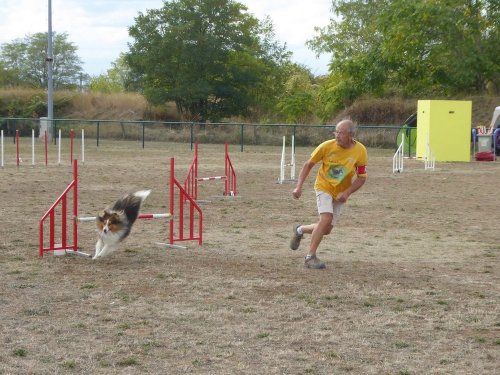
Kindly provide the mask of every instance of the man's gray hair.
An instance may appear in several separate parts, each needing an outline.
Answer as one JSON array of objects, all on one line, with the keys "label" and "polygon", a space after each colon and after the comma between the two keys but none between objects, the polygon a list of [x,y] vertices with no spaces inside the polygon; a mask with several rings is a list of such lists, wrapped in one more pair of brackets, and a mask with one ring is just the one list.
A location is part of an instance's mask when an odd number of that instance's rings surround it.
[{"label": "man's gray hair", "polygon": [[356,123],[352,120],[349,118],[344,118],[346,119],[342,119],[337,125],[337,126],[342,123],[344,123],[348,124],[348,131],[351,136],[354,136],[357,132],[357,123]]}]

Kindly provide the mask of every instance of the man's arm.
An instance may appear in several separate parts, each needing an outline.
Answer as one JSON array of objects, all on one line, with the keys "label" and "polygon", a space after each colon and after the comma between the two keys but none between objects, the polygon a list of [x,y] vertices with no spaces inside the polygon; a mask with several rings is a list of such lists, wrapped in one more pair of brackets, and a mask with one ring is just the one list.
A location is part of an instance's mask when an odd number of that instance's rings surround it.
[{"label": "man's arm", "polygon": [[309,158],[309,160],[305,162],[299,174],[299,175],[296,187],[293,191],[292,194],[295,199],[299,199],[302,193],[302,188],[305,180],[314,166],[315,165]]},{"label": "man's arm", "polygon": [[349,188],[344,191],[339,193],[336,198],[337,201],[342,202],[346,202],[350,195],[358,190],[365,184],[367,177],[365,176],[358,176],[356,179]]}]

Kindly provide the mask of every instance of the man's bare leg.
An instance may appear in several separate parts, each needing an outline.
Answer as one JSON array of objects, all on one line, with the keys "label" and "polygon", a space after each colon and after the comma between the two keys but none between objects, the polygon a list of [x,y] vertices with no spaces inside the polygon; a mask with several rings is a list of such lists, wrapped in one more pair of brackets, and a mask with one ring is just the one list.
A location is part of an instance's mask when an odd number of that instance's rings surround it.
[{"label": "man's bare leg", "polygon": [[332,224],[333,214],[329,213],[322,213],[318,222],[313,224],[306,225],[302,225],[301,228],[303,233],[312,234],[309,247],[309,255],[315,255],[318,247],[321,242],[324,235],[328,235],[331,231],[333,227]]}]

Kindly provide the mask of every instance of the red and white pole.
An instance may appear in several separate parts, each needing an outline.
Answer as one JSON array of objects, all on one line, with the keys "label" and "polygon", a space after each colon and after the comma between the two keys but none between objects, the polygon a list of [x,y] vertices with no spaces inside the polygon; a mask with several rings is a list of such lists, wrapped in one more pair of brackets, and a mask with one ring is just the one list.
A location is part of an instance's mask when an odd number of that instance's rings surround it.
[{"label": "red and white pole", "polygon": [[[170,158],[170,178],[169,185],[170,203],[169,201],[170,207],[170,213],[173,218],[174,212],[174,172],[174,158]],[[171,246],[174,242],[174,222],[172,219],[170,222],[169,241],[169,242]]]}]

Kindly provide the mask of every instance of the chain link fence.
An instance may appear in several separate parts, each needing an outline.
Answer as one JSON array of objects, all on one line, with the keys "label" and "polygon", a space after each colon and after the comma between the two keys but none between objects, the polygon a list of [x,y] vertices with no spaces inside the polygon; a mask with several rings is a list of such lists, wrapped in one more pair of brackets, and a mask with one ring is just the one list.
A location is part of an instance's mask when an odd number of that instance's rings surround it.
[{"label": "chain link fence", "polygon": [[[290,138],[293,134],[296,146],[314,146],[328,139],[333,138],[334,125],[263,124],[241,123],[212,123],[178,122],[132,121],[103,120],[55,119],[47,126],[49,138],[55,143],[60,130],[62,137],[69,137],[70,131],[74,130],[78,135],[83,128],[86,140],[90,141],[94,140],[98,146],[109,139],[137,140],[143,148],[150,142],[162,141],[166,142],[195,143],[222,143],[239,144],[242,152],[246,145],[281,145],[283,136]],[[367,125],[359,124],[356,138],[367,147],[393,149],[397,149],[397,138],[402,126],[386,125]],[[33,128],[37,135],[43,136],[40,124],[48,120],[31,118],[0,118],[0,127],[4,132],[5,137],[14,137],[17,129],[20,136],[31,136]]]}]

